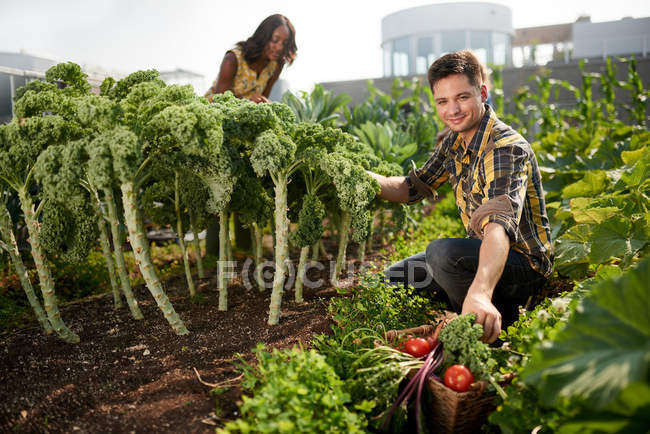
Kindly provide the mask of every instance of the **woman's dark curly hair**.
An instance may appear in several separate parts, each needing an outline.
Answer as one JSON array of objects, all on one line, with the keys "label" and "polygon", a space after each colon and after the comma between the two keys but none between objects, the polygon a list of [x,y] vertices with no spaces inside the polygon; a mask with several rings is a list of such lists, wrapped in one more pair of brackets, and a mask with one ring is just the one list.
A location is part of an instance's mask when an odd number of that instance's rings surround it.
[{"label": "woman's dark curly hair", "polygon": [[263,20],[252,36],[245,41],[240,41],[237,44],[242,50],[246,62],[250,64],[255,62],[261,56],[266,45],[272,38],[273,33],[276,28],[282,25],[286,26],[289,32],[289,36],[285,44],[284,52],[280,60],[281,63],[285,63],[292,64],[296,56],[297,48],[295,40],[295,30],[289,19],[280,14],[274,14]]}]

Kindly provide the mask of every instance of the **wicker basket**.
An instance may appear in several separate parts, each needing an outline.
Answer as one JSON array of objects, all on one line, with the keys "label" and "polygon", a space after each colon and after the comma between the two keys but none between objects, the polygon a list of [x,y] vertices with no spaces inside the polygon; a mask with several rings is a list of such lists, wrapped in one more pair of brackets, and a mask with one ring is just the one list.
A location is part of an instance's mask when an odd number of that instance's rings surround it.
[{"label": "wicker basket", "polygon": [[[468,391],[462,393],[451,390],[443,384],[431,378],[427,378],[427,387],[432,396],[429,402],[429,407],[423,409],[427,417],[427,424],[431,432],[444,433],[473,433],[480,432],[481,426],[487,422],[487,418],[491,412],[495,410],[495,394],[486,392],[488,384],[486,381],[478,381],[473,383]],[[426,325],[410,329],[388,331],[385,335],[386,340],[390,343],[406,336],[421,337],[437,337],[440,331],[448,321],[441,321],[437,327]],[[409,373],[408,378],[412,378],[418,371],[414,369]]]}]

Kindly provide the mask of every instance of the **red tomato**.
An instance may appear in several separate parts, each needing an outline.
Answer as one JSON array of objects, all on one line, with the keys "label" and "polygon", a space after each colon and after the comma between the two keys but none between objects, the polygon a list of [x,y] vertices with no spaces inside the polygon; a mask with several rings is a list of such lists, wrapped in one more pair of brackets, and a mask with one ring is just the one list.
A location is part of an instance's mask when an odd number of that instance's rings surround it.
[{"label": "red tomato", "polygon": [[466,392],[474,381],[473,376],[469,369],[463,365],[453,365],[448,368],[444,374],[444,384],[448,387],[455,391],[460,392]]},{"label": "red tomato", "polygon": [[406,341],[404,345],[407,353],[413,356],[418,358],[424,356],[430,352],[431,348],[429,342],[425,339],[417,337],[418,338],[412,338]]}]

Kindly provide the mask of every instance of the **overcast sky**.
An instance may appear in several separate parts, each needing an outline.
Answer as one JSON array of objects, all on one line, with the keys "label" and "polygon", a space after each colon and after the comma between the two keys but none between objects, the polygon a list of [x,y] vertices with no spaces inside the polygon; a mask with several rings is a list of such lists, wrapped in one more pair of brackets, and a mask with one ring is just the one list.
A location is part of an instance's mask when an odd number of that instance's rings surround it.
[{"label": "overcast sky", "polygon": [[[232,1],[198,0],[0,0],[0,52],[24,52],[61,61],[73,61],[128,73],[140,69],[156,68],[160,70],[187,69],[204,75],[209,82],[215,77],[224,52],[236,42],[250,36],[263,18],[274,13],[281,13],[289,17],[296,29],[298,56],[294,64],[285,70],[281,77],[288,80],[292,90],[309,90],[316,82],[369,78],[382,76],[381,33],[381,19],[388,14],[405,8],[443,2],[439,1],[389,0],[239,0]],[[579,15],[590,15],[592,22],[616,20],[626,16],[639,18],[650,16],[650,0],[535,0],[493,0],[512,9],[514,28],[574,22]]]}]

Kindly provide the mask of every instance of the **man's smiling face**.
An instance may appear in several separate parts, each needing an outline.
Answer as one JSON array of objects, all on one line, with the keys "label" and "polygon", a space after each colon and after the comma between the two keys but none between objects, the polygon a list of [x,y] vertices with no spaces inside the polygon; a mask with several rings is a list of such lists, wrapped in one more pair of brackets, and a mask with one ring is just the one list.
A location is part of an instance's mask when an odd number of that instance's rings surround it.
[{"label": "man's smiling face", "polygon": [[464,74],[452,74],[437,81],[433,88],[434,98],[438,115],[443,122],[453,131],[459,133],[464,139],[467,144],[478,128],[479,123],[485,112],[483,104],[487,99],[487,88],[482,84],[480,88],[471,84],[469,78]]}]

